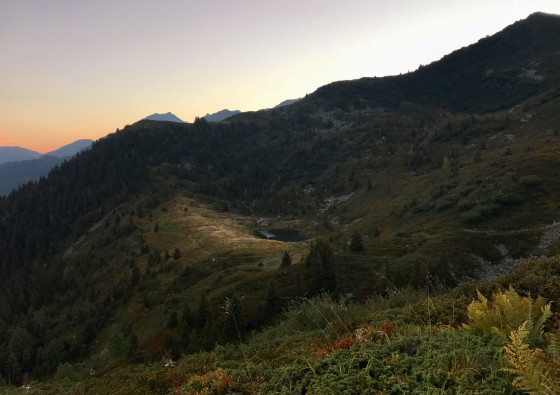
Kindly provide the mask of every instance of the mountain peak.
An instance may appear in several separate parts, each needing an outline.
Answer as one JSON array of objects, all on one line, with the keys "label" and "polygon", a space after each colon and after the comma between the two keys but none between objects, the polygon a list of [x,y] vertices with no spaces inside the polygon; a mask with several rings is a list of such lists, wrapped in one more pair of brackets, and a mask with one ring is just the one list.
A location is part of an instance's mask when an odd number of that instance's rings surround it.
[{"label": "mountain peak", "polygon": [[144,118],[142,119],[144,120],[161,121],[174,122],[183,123],[187,123],[170,112],[168,112],[164,114],[155,113]]},{"label": "mountain peak", "polygon": [[538,11],[531,14],[525,19],[526,21],[535,19],[539,18],[540,19],[553,19],[560,20],[560,15],[553,14],[540,11]]}]

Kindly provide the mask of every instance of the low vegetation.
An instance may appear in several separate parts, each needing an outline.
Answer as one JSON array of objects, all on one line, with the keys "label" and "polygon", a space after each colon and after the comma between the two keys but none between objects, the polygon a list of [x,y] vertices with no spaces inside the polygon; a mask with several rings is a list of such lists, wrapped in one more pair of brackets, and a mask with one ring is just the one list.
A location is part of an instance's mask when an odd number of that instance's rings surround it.
[{"label": "low vegetation", "polygon": [[[160,360],[148,365],[132,365],[116,368],[102,375],[79,364],[63,364],[58,367],[56,377],[49,383],[30,380],[23,383],[23,388],[1,387],[4,394],[28,393],[70,393],[79,394],[102,393],[109,387],[114,394],[158,393],[163,394],[233,393],[427,393],[440,392],[483,393],[527,391],[536,394],[553,394],[559,392],[558,369],[560,365],[558,315],[552,317],[551,306],[560,300],[557,289],[546,292],[560,277],[560,259],[553,258],[545,261],[528,263],[504,277],[485,283],[464,283],[461,289],[436,295],[428,289],[398,290],[384,297],[377,297],[362,303],[334,300],[327,294],[295,303],[285,310],[282,322],[253,335],[242,343],[217,346],[212,351],[196,353],[175,358],[171,353],[163,353]],[[529,291],[537,285],[544,293],[533,298]],[[516,285],[506,288],[505,283]]]}]

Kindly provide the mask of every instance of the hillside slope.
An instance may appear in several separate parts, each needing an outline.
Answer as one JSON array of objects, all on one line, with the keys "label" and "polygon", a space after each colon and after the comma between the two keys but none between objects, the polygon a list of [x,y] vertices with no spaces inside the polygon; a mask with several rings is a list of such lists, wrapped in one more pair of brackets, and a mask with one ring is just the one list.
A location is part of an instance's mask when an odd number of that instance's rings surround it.
[{"label": "hillside slope", "polygon": [[[265,112],[243,113],[216,125],[199,118],[193,124],[143,120],[94,143],[91,149],[54,169],[47,178],[25,186],[0,201],[0,349],[0,375],[12,383],[21,383],[23,372],[44,378],[71,365],[82,371],[95,370],[100,375],[126,363],[157,361],[169,350],[173,358],[239,340],[275,321],[294,299],[326,293],[359,301],[388,297],[404,288],[451,287],[466,279],[494,277],[530,256],[557,255],[560,174],[559,87],[557,82],[560,59],[553,35],[560,30],[559,17],[537,14],[494,35],[406,76],[334,83],[289,106]],[[257,220],[263,217],[282,229],[302,229],[313,241],[285,243],[253,237]],[[237,307],[235,323],[223,312],[226,305]],[[534,61],[541,63],[525,77],[518,75]],[[488,67],[494,70],[482,79]]]},{"label": "hillside slope", "polygon": [[560,32],[560,16],[541,13],[534,13],[526,19],[515,23],[495,35],[481,39],[477,43],[455,51],[439,60],[406,75],[380,78],[363,78],[359,80],[335,82],[320,88],[300,104],[320,105],[327,108],[338,107],[344,109],[370,107],[394,107],[403,102],[410,102],[418,104],[429,104],[452,111],[484,113],[508,108],[534,95],[558,88],[560,77],[557,67],[560,47],[556,38]]},{"label": "hillside slope", "polygon": [[[436,287],[397,290],[386,297],[375,297],[362,304],[350,303],[340,304],[326,296],[303,300],[291,306],[282,322],[259,333],[253,333],[244,343],[219,346],[209,352],[201,352],[176,358],[170,352],[151,364],[132,364],[115,368],[107,372],[95,370],[95,365],[67,364],[59,366],[55,379],[50,383],[27,381],[24,388],[0,386],[3,393],[11,394],[29,393],[33,394],[54,393],[103,394],[109,389],[118,394],[215,392],[220,393],[332,393],[347,392],[359,394],[384,392],[399,393],[430,392],[453,393],[461,392],[484,393],[504,392],[516,394],[529,387],[537,393],[552,393],[560,388],[553,369],[560,361],[554,350],[559,328],[550,318],[550,302],[558,303],[559,257],[539,262],[530,262],[491,282],[465,283],[455,290],[439,295]],[[545,335],[529,339],[512,338],[528,322]],[[233,326],[240,317],[230,304],[222,313]],[[536,289],[540,289],[543,297],[531,298]],[[484,305],[486,297],[495,304]],[[482,320],[476,317],[481,312],[485,313]],[[119,353],[128,353],[129,348],[123,348]],[[523,370],[517,364],[523,361]]]}]

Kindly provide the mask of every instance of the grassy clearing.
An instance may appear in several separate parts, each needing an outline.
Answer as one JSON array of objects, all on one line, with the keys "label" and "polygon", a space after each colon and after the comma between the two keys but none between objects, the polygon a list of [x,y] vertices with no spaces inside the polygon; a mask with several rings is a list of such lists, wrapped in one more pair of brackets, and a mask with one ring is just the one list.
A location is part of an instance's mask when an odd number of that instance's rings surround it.
[{"label": "grassy clearing", "polygon": [[[286,250],[295,258],[294,262],[300,261],[304,251],[300,243],[286,243],[277,241],[260,239],[253,236],[250,231],[254,225],[255,219],[231,214],[218,213],[203,205],[197,204],[186,198],[176,196],[166,204],[166,212],[161,211],[140,223],[141,227],[145,230],[143,234],[147,244],[162,251],[167,251],[171,253],[177,248],[185,252],[185,256],[180,259],[181,264],[193,264],[214,259],[226,260],[233,264],[253,263],[264,259],[278,256]],[[152,232],[156,224],[158,224],[158,232]],[[263,267],[274,268],[270,264]]]}]

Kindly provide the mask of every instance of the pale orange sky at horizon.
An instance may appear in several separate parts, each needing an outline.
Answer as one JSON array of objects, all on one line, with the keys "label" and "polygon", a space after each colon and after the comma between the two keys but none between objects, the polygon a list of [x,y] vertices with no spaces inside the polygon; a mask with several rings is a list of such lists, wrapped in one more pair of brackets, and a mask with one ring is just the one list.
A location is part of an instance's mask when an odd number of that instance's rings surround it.
[{"label": "pale orange sky at horizon", "polygon": [[554,0],[474,0],[467,2],[396,0],[349,0],[343,3],[334,0],[272,1],[241,0],[237,2],[177,0],[102,0],[91,2],[20,0],[3,3],[0,15],[0,52],[3,56],[0,77],[0,146],[15,145],[45,153],[82,138],[97,139],[151,114],[171,112],[186,121],[225,109],[247,111],[271,107],[287,99],[302,97],[333,81],[405,73],[496,32],[536,11],[560,14],[560,1]]}]

